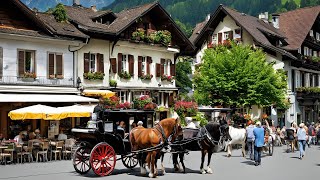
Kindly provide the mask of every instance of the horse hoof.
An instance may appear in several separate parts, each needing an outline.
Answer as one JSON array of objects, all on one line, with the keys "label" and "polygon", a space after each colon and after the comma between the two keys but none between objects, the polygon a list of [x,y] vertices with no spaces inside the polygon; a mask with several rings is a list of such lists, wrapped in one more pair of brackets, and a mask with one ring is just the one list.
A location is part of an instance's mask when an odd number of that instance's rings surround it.
[{"label": "horse hoof", "polygon": [[211,168],[209,166],[206,172],[209,174],[212,174],[213,172]]},{"label": "horse hoof", "polygon": [[164,171],[163,169],[162,174],[165,175],[166,173],[165,169]]},{"label": "horse hoof", "polygon": [[141,168],[141,175],[146,175],[147,173],[146,169],[145,168]]},{"label": "horse hoof", "polygon": [[200,173],[201,171],[201,174],[206,174],[206,171],[203,169],[201,169]]},{"label": "horse hoof", "polygon": [[227,154],[227,157],[231,157],[231,154]]},{"label": "horse hoof", "polygon": [[155,178],[157,176],[153,175],[155,174],[149,173],[149,177],[151,178]]}]

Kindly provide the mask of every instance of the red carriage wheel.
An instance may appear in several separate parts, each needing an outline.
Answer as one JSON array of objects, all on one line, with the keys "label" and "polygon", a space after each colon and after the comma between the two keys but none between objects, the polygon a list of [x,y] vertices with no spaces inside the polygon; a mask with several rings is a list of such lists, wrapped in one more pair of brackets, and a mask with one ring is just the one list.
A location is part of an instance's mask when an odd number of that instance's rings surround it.
[{"label": "red carriage wheel", "polygon": [[82,146],[78,148],[77,149],[73,156],[73,163],[74,169],[75,169],[77,173],[81,174],[85,174],[90,171],[91,167],[89,160],[90,158],[90,149],[88,147]]},{"label": "red carriage wheel", "polygon": [[106,143],[99,143],[93,148],[91,152],[90,163],[93,170],[96,175],[102,176],[106,176],[112,173],[116,164],[116,154],[113,148],[113,147]]}]

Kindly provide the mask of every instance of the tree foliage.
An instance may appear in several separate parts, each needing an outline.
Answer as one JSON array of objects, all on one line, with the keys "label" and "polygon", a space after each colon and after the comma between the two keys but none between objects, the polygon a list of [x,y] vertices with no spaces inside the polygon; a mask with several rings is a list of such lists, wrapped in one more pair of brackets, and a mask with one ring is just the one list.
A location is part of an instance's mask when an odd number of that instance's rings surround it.
[{"label": "tree foliage", "polygon": [[65,8],[63,4],[59,3],[54,9],[52,13],[57,21],[59,22],[63,22],[67,21],[68,18],[67,15]]},{"label": "tree foliage", "polygon": [[281,106],[285,101],[285,95],[287,86],[286,81],[286,77],[283,71],[277,71],[273,69],[273,63],[266,63],[266,54],[260,49],[254,49],[250,46],[236,45],[233,42],[230,49],[224,46],[218,46],[212,49],[207,49],[204,54],[203,62],[196,72],[194,77],[195,91],[195,97],[199,104],[212,105],[216,103],[220,103],[225,105],[248,106],[253,105],[268,106],[274,104]]},{"label": "tree foliage", "polygon": [[182,61],[179,61],[176,66],[176,86],[179,87],[181,92],[185,93],[189,92],[189,91],[192,87],[192,81],[190,79],[189,75],[192,73],[191,66],[190,62],[186,60]]}]

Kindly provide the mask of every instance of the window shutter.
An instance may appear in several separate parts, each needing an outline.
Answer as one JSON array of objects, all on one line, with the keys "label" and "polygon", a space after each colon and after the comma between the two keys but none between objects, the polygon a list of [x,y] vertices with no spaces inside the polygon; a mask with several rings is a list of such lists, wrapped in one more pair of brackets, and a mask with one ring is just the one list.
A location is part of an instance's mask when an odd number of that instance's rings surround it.
[{"label": "window shutter", "polygon": [[233,40],[233,31],[229,31],[229,39],[232,40]]},{"label": "window shutter", "polygon": [[147,66],[147,71],[146,69],[148,75],[149,73],[150,75],[150,66],[152,62],[152,58],[149,56],[147,56],[147,64],[146,62]]},{"label": "window shutter", "polygon": [[165,59],[161,59],[161,69],[160,74],[163,75],[164,75],[164,65],[166,60]]},{"label": "window shutter", "polygon": [[174,104],[174,102],[173,93],[170,93],[169,98],[168,106],[169,104],[169,106],[173,106]]},{"label": "window shutter", "polygon": [[129,67],[129,73],[132,77],[134,74],[134,56],[132,55],[128,55]]},{"label": "window shutter", "polygon": [[116,73],[117,71],[116,62],[116,58],[110,58],[111,69],[113,73]]},{"label": "window shutter", "polygon": [[170,74],[171,76],[175,76],[175,65],[176,64],[172,63],[170,65]]},{"label": "window shutter", "polygon": [[88,73],[89,71],[89,62],[90,54],[88,53],[84,53],[84,73]]},{"label": "window shutter", "polygon": [[63,58],[62,54],[58,54],[60,55],[56,55],[56,75],[62,76],[63,74]]},{"label": "window shutter", "polygon": [[99,52],[97,55],[97,59],[98,63],[97,61],[98,68],[98,72],[100,72],[104,73],[104,58],[103,54],[99,54]]},{"label": "window shutter", "polygon": [[142,56],[138,56],[138,77],[141,77],[142,75]]},{"label": "window shutter", "polygon": [[218,44],[221,44],[222,42],[222,33],[218,33]]},{"label": "window shutter", "polygon": [[4,48],[0,47],[0,78],[2,78],[3,74],[3,49]]},{"label": "window shutter", "polygon": [[208,38],[208,45],[211,45],[212,43],[212,35],[209,35]]},{"label": "window shutter", "polygon": [[122,53],[118,53],[118,73],[121,73],[122,69]]},{"label": "window shutter", "polygon": [[23,77],[25,72],[24,64],[24,60],[25,56],[24,58],[25,54],[24,51],[19,51],[18,54],[18,73],[19,77]]},{"label": "window shutter", "polygon": [[160,77],[161,75],[161,71],[160,73],[161,69],[161,64],[158,64],[157,62],[156,67],[156,77]]},{"label": "window shutter", "polygon": [[55,75],[54,70],[54,54],[50,53],[49,52],[48,63],[48,74],[50,79],[50,75],[53,75],[51,76]]}]

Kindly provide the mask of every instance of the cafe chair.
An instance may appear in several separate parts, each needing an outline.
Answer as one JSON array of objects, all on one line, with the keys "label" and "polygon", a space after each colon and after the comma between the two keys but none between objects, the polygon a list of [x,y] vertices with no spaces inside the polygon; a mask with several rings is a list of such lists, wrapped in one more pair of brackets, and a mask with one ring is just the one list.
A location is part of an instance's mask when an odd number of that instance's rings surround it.
[{"label": "cafe chair", "polygon": [[66,138],[65,143],[62,153],[63,159],[68,159],[69,156],[71,160],[72,150],[72,148],[75,143],[75,140],[73,139],[67,139]]},{"label": "cafe chair", "polygon": [[15,149],[15,143],[12,143],[7,145],[8,148],[4,150],[5,153],[10,154],[10,163],[13,163],[13,156]]},{"label": "cafe chair", "polygon": [[49,141],[44,141],[42,145],[41,144],[40,149],[37,153],[36,162],[38,162],[40,156],[42,155],[43,162],[48,161],[48,153],[49,145]]},{"label": "cafe chair", "polygon": [[10,158],[11,162],[12,161],[11,157],[12,157],[10,153],[0,153],[0,162],[6,165],[7,159],[8,158]]},{"label": "cafe chair", "polygon": [[52,155],[53,153],[56,161],[57,159],[57,155],[59,155],[59,159],[61,160],[62,151],[64,143],[63,141],[57,141],[59,142],[55,143],[55,149],[52,150]]}]

